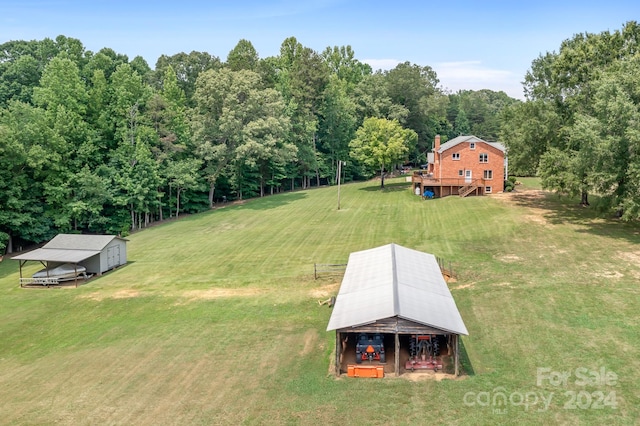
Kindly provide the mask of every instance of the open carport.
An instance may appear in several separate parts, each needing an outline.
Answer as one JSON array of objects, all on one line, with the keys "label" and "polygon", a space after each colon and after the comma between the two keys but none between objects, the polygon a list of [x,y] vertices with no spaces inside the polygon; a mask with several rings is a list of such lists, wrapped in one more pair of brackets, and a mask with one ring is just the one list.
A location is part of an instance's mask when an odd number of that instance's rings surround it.
[{"label": "open carport", "polygon": [[[42,247],[13,257],[12,259],[20,261],[20,285],[36,283],[34,284],[47,285],[57,283],[57,279],[42,278],[36,279],[23,277],[23,267],[29,260],[41,263],[47,271],[58,266],[67,264],[79,271],[80,267],[89,274],[100,275],[105,272],[116,268],[127,263],[126,239],[112,235],[59,234]],[[78,282],[76,273],[75,284]]]},{"label": "open carport", "polygon": [[382,365],[385,373],[393,373],[397,376],[409,369],[411,354],[415,355],[415,345],[427,342],[438,345],[440,354],[433,369],[452,369],[455,375],[459,375],[459,340],[461,335],[469,335],[434,255],[393,244],[389,244],[377,248],[351,253],[329,322],[327,331],[336,331],[336,375],[343,374],[356,360],[356,340],[360,334],[382,334],[387,357]]}]

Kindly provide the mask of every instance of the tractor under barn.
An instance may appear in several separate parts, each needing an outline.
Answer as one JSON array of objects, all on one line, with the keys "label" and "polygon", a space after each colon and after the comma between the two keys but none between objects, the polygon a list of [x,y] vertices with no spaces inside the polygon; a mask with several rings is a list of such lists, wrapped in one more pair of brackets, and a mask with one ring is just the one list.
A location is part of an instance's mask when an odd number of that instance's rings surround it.
[{"label": "tractor under barn", "polygon": [[327,329],[336,331],[336,375],[348,372],[353,365],[366,365],[383,368],[385,373],[399,374],[419,370],[446,370],[459,375],[460,335],[469,335],[434,255],[393,244],[351,253]]}]

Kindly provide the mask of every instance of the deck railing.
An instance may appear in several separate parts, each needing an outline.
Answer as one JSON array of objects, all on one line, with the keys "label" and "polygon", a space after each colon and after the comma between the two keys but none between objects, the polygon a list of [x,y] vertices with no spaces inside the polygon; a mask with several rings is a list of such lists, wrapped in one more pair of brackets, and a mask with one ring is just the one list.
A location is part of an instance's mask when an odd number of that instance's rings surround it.
[{"label": "deck railing", "polygon": [[471,185],[485,186],[485,180],[481,178],[468,181],[463,177],[457,178],[445,178],[439,179],[432,174],[423,173],[419,172],[414,172],[412,180],[417,183],[421,183],[425,186],[449,186],[453,187],[455,186],[459,187]]}]

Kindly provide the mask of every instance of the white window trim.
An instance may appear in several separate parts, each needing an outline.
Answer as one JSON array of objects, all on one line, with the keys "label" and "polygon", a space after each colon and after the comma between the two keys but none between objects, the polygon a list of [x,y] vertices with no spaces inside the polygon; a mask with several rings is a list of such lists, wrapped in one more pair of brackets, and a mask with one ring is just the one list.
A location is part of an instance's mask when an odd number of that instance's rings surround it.
[{"label": "white window trim", "polygon": [[470,150],[475,150],[475,142],[470,142]]},{"label": "white window trim", "polygon": [[[479,154],[479,162],[483,164],[487,164],[489,162],[488,157],[488,153],[483,153]],[[487,157],[486,158],[484,162],[482,159],[482,157],[483,155]]]},{"label": "white window trim", "polygon": [[488,193],[492,193],[492,187],[490,186],[485,186],[485,193],[490,194]]},{"label": "white window trim", "polygon": [[455,161],[459,161],[460,159],[460,153],[458,152],[454,153],[452,153],[452,160]]}]

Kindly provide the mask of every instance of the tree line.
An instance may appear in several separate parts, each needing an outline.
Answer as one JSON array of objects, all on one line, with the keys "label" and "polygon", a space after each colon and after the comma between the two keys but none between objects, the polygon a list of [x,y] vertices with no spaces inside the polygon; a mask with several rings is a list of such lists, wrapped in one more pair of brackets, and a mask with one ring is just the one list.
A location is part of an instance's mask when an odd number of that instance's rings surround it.
[{"label": "tree line", "polygon": [[[501,110],[517,101],[503,92],[479,91],[444,92],[432,67],[405,62],[388,71],[375,71],[357,59],[350,46],[328,47],[320,53],[300,44],[293,36],[283,41],[278,56],[260,58],[250,41],[240,40],[223,61],[210,53],[194,51],[159,57],[153,70],[142,57],[129,58],[106,47],[97,52],[86,50],[81,41],[60,35],[54,39],[5,42],[0,48],[0,248],[44,242],[59,232],[78,232],[124,234],[181,214],[204,211],[223,199],[239,199],[334,183],[338,161],[347,161],[343,168],[344,180],[365,179],[394,164],[385,155],[391,152],[414,164],[423,163],[437,133],[449,137],[470,133],[494,141],[499,135]],[[406,137],[406,148],[392,148],[372,162],[361,141],[372,140],[370,131]]]}]

